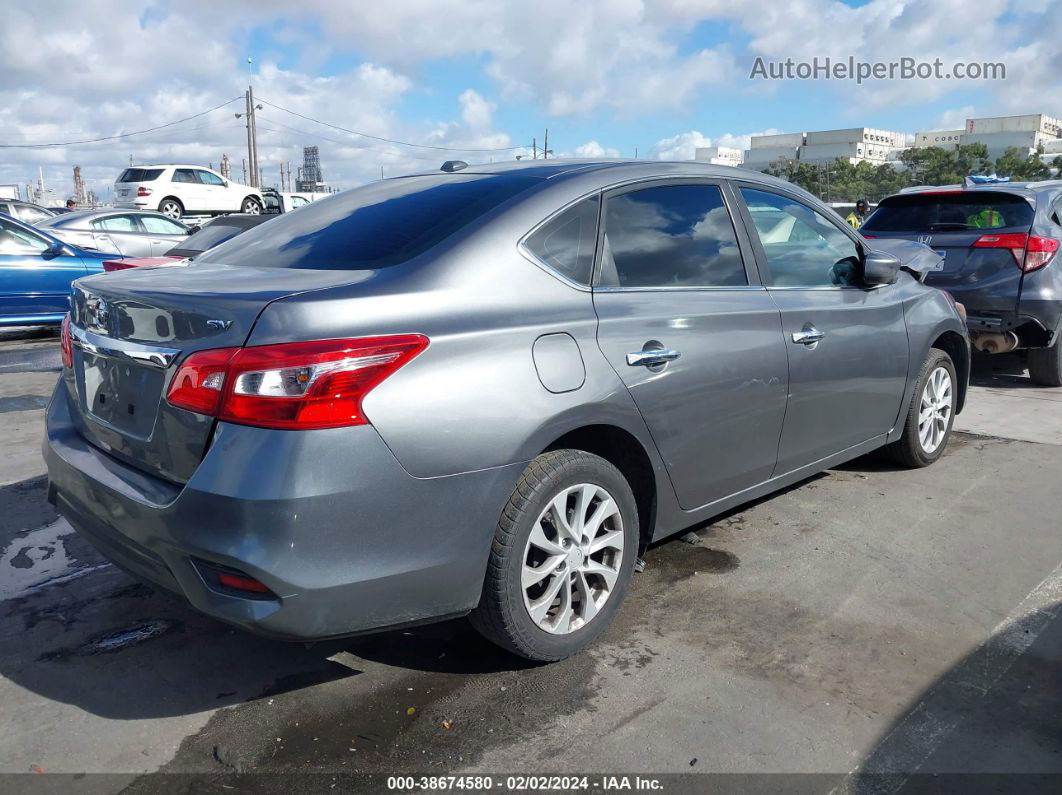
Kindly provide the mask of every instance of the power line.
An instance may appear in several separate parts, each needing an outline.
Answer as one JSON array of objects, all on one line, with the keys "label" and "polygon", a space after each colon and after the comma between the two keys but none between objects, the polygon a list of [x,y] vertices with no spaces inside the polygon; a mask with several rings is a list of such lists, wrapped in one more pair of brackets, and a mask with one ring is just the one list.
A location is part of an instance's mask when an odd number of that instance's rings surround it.
[{"label": "power line", "polygon": [[277,105],[259,97],[258,101],[277,109],[312,122],[351,134],[386,143],[404,146],[441,151],[464,152],[504,152],[527,148],[523,146],[518,146],[498,148],[461,148],[412,143],[373,135],[353,130],[313,118]]},{"label": "power line", "polygon": [[143,130],[129,132],[115,135],[89,139],[60,142],[29,144],[0,144],[0,148],[8,149],[13,148],[49,148],[94,143],[122,139],[127,137],[149,133],[195,119],[217,110],[244,97],[240,96],[229,100],[216,106],[185,118],[173,121]]}]

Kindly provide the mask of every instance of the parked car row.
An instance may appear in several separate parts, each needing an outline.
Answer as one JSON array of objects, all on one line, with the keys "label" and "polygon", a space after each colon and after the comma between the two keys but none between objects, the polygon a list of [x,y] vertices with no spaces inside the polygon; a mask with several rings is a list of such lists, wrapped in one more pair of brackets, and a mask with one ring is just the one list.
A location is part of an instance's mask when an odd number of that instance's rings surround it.
[{"label": "parked car row", "polygon": [[555,660],[579,651],[609,626],[625,595],[645,545],[880,447],[905,466],[927,466],[941,457],[965,397],[971,359],[966,324],[956,300],[924,282],[940,257],[916,241],[864,239],[825,205],[793,185],[758,173],[694,163],[540,161],[471,167],[449,162],[442,172],[378,181],[282,215],[198,255],[189,267],[135,268],[78,279],[62,334],[63,370],[47,412],[48,496],[65,518],[111,560],[223,621],[281,639],[317,639],[466,615],[491,641],[532,660]]},{"label": "parked car row", "polygon": [[108,210],[79,211],[48,217],[35,226],[0,212],[0,326],[39,324],[59,324],[68,309],[71,284],[78,277],[103,271],[172,263],[198,254],[272,217],[267,215],[226,215],[213,219],[198,227],[190,227],[156,212]]}]

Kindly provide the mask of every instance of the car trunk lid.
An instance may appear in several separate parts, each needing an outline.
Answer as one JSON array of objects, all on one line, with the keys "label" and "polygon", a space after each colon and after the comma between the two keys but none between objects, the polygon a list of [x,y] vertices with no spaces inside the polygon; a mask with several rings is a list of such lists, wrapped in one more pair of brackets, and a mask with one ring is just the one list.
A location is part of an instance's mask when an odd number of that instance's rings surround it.
[{"label": "car trunk lid", "polygon": [[357,275],[350,272],[265,269],[212,265],[153,269],[132,269],[81,279],[75,282],[72,299],[73,366],[67,374],[68,391],[80,433],[89,441],[118,458],[149,473],[176,482],[186,482],[203,456],[213,430],[214,419],[171,406],[165,399],[167,386],[182,358],[198,350],[243,346],[261,310],[273,300],[298,293],[348,283]]}]

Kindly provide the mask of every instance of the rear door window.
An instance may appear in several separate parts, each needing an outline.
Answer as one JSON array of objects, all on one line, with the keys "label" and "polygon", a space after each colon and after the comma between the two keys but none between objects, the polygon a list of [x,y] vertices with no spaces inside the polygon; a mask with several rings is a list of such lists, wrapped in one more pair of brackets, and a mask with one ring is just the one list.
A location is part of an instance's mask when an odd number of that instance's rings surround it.
[{"label": "rear door window", "polygon": [[142,232],[135,217],[127,215],[118,215],[97,220],[93,222],[93,227],[99,230],[111,232]]},{"label": "rear door window", "polygon": [[604,287],[638,288],[742,286],[748,283],[733,223],[719,187],[711,184],[655,186],[611,196],[606,201],[604,246],[599,284]]},{"label": "rear door window", "polygon": [[581,202],[559,214],[544,224],[525,240],[524,247],[538,259],[567,278],[579,284],[589,285],[591,281],[597,233],[599,199],[595,196]]},{"label": "rear door window", "polygon": [[1029,228],[1033,219],[1033,207],[1021,196],[1000,191],[959,191],[954,193],[917,193],[897,195],[884,199],[861,227],[861,232],[922,233],[990,229]]},{"label": "rear door window", "polygon": [[199,181],[196,175],[196,171],[192,169],[176,169],[171,182],[178,183],[186,183],[199,184]]}]

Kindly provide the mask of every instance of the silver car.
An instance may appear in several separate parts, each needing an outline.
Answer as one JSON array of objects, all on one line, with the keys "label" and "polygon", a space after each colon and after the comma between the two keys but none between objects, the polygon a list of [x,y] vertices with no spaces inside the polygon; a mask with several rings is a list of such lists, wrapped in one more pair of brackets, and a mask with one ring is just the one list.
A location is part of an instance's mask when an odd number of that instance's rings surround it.
[{"label": "silver car", "polygon": [[443,172],[378,181],[279,217],[173,268],[131,270],[79,279],[63,337],[65,366],[47,413],[46,454],[50,498],[72,525],[118,565],[182,596],[203,613],[280,639],[316,639],[465,615],[491,640],[526,658],[552,661],[574,653],[599,636],[619,608],[645,545],[880,447],[906,467],[930,465],[943,454],[969,379],[969,346],[960,309],[945,293],[922,284],[931,250],[907,240],[877,251],[823,204],[788,183],[753,172],[692,163],[553,161],[471,167],[449,162]]},{"label": "silver car", "polygon": [[75,211],[42,220],[37,225],[54,236],[83,248],[115,253],[128,257],[141,257],[160,256],[186,238],[191,231],[191,227],[157,212],[103,209]]}]

